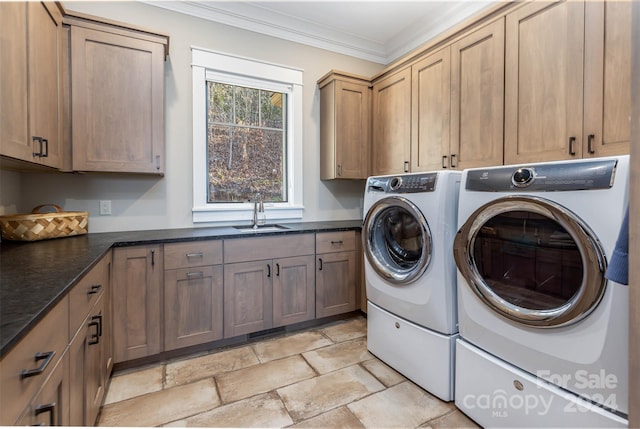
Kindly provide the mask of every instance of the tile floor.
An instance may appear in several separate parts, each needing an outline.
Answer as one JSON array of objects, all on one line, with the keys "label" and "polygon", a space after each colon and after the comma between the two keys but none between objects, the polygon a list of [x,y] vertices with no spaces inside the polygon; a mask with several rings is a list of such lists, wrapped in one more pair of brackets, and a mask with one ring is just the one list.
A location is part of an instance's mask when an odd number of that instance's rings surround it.
[{"label": "tile floor", "polygon": [[420,388],[370,354],[366,347],[366,319],[359,316],[348,320],[224,350],[171,361],[151,367],[114,374],[98,422],[99,426],[248,427],[399,428],[478,428],[451,403],[441,401]]}]

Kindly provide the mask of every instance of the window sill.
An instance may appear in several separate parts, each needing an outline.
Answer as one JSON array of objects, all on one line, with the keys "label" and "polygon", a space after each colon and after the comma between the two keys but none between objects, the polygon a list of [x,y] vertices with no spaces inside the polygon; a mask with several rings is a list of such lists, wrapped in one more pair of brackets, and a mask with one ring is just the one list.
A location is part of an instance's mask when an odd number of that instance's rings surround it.
[{"label": "window sill", "polygon": [[[221,208],[213,209],[209,207],[194,207],[192,210],[193,223],[212,223],[219,224],[220,226],[245,222],[252,222],[253,216],[253,209],[247,209],[246,207],[228,208]],[[301,220],[303,216],[304,206],[270,207],[265,207],[265,214],[267,222],[271,223],[284,220]]]}]

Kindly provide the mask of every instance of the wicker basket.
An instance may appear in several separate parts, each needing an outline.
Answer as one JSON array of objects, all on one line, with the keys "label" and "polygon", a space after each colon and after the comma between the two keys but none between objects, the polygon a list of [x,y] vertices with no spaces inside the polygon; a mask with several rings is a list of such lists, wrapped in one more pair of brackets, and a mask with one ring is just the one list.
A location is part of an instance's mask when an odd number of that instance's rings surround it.
[{"label": "wicker basket", "polygon": [[[47,204],[38,206],[33,209],[31,214],[21,214],[0,216],[0,223],[2,240],[25,241],[33,241],[71,236],[85,234],[88,232],[88,212],[63,212],[61,207],[54,204]],[[40,213],[40,210],[45,207],[51,207],[55,208],[56,212]]]}]

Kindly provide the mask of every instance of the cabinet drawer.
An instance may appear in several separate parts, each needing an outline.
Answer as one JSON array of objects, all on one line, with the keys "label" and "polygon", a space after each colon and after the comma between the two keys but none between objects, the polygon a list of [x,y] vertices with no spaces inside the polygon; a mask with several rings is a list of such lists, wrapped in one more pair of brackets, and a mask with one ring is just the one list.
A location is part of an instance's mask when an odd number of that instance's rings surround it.
[{"label": "cabinet drawer", "polygon": [[88,314],[98,300],[109,287],[109,262],[105,256],[92,270],[83,277],[77,285],[73,287],[69,294],[69,339],[73,337]]},{"label": "cabinet drawer", "polygon": [[200,266],[215,265],[222,264],[222,240],[211,240],[209,241],[198,241],[194,242],[165,244],[164,249],[164,266],[165,270]]},{"label": "cabinet drawer", "polygon": [[351,230],[352,231],[344,231],[320,233],[316,234],[316,254],[347,251],[352,251],[356,249],[356,236],[355,231]]},{"label": "cabinet drawer", "polygon": [[225,240],[224,247],[224,262],[228,263],[263,260],[304,255],[310,255],[314,253],[314,234],[289,234],[285,235],[253,238],[244,238]]},{"label": "cabinet drawer", "polygon": [[35,394],[49,376],[63,354],[68,341],[68,297],[65,297],[30,331],[28,335],[13,348],[0,362],[0,396],[2,400],[0,404],[0,426],[7,426],[14,425]]}]

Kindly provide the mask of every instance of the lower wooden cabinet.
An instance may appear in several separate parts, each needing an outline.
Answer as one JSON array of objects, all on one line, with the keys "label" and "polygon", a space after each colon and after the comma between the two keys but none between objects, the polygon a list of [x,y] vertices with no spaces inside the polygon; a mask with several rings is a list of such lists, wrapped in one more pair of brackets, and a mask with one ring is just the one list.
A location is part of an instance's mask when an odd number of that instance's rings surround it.
[{"label": "lower wooden cabinet", "polygon": [[305,321],[315,319],[315,296],[314,259],[312,255],[278,259],[273,261],[275,273],[273,279],[273,327],[283,326]]},{"label": "lower wooden cabinet", "polygon": [[224,265],[224,337],[227,338],[312,319],[316,316],[313,303],[315,286],[313,274],[314,234],[301,234],[225,240]]},{"label": "lower wooden cabinet", "polygon": [[358,270],[356,255],[356,235],[354,231],[322,233],[316,235],[316,274],[315,278],[316,286],[316,317],[319,318],[348,312],[356,310],[356,274]]},{"label": "lower wooden cabinet", "polygon": [[115,248],[113,252],[113,285],[112,290],[113,304],[113,351],[115,363],[153,355],[161,352],[162,348],[161,339],[161,302],[163,283],[163,262],[161,245],[150,245]]},{"label": "lower wooden cabinet", "polygon": [[70,371],[69,377],[70,383],[69,401],[71,405],[70,416],[70,425],[75,426],[93,426],[95,422],[106,391],[106,386],[109,374],[106,373],[107,348],[110,338],[106,337],[104,328],[108,315],[105,310],[105,300],[103,294],[84,320],[81,326],[69,347]]},{"label": "lower wooden cabinet", "polygon": [[40,390],[35,396],[17,423],[16,426],[70,426],[69,413],[70,406],[68,377],[69,365],[69,357],[66,353],[58,362],[51,374]]},{"label": "lower wooden cabinet", "polygon": [[216,340],[221,339],[223,335],[223,270],[221,265],[169,270],[165,271],[164,298],[164,351],[205,343]]},{"label": "lower wooden cabinet", "polygon": [[227,338],[271,328],[273,326],[272,309],[273,298],[272,265],[272,260],[265,260],[228,264],[224,265],[224,337]]}]

